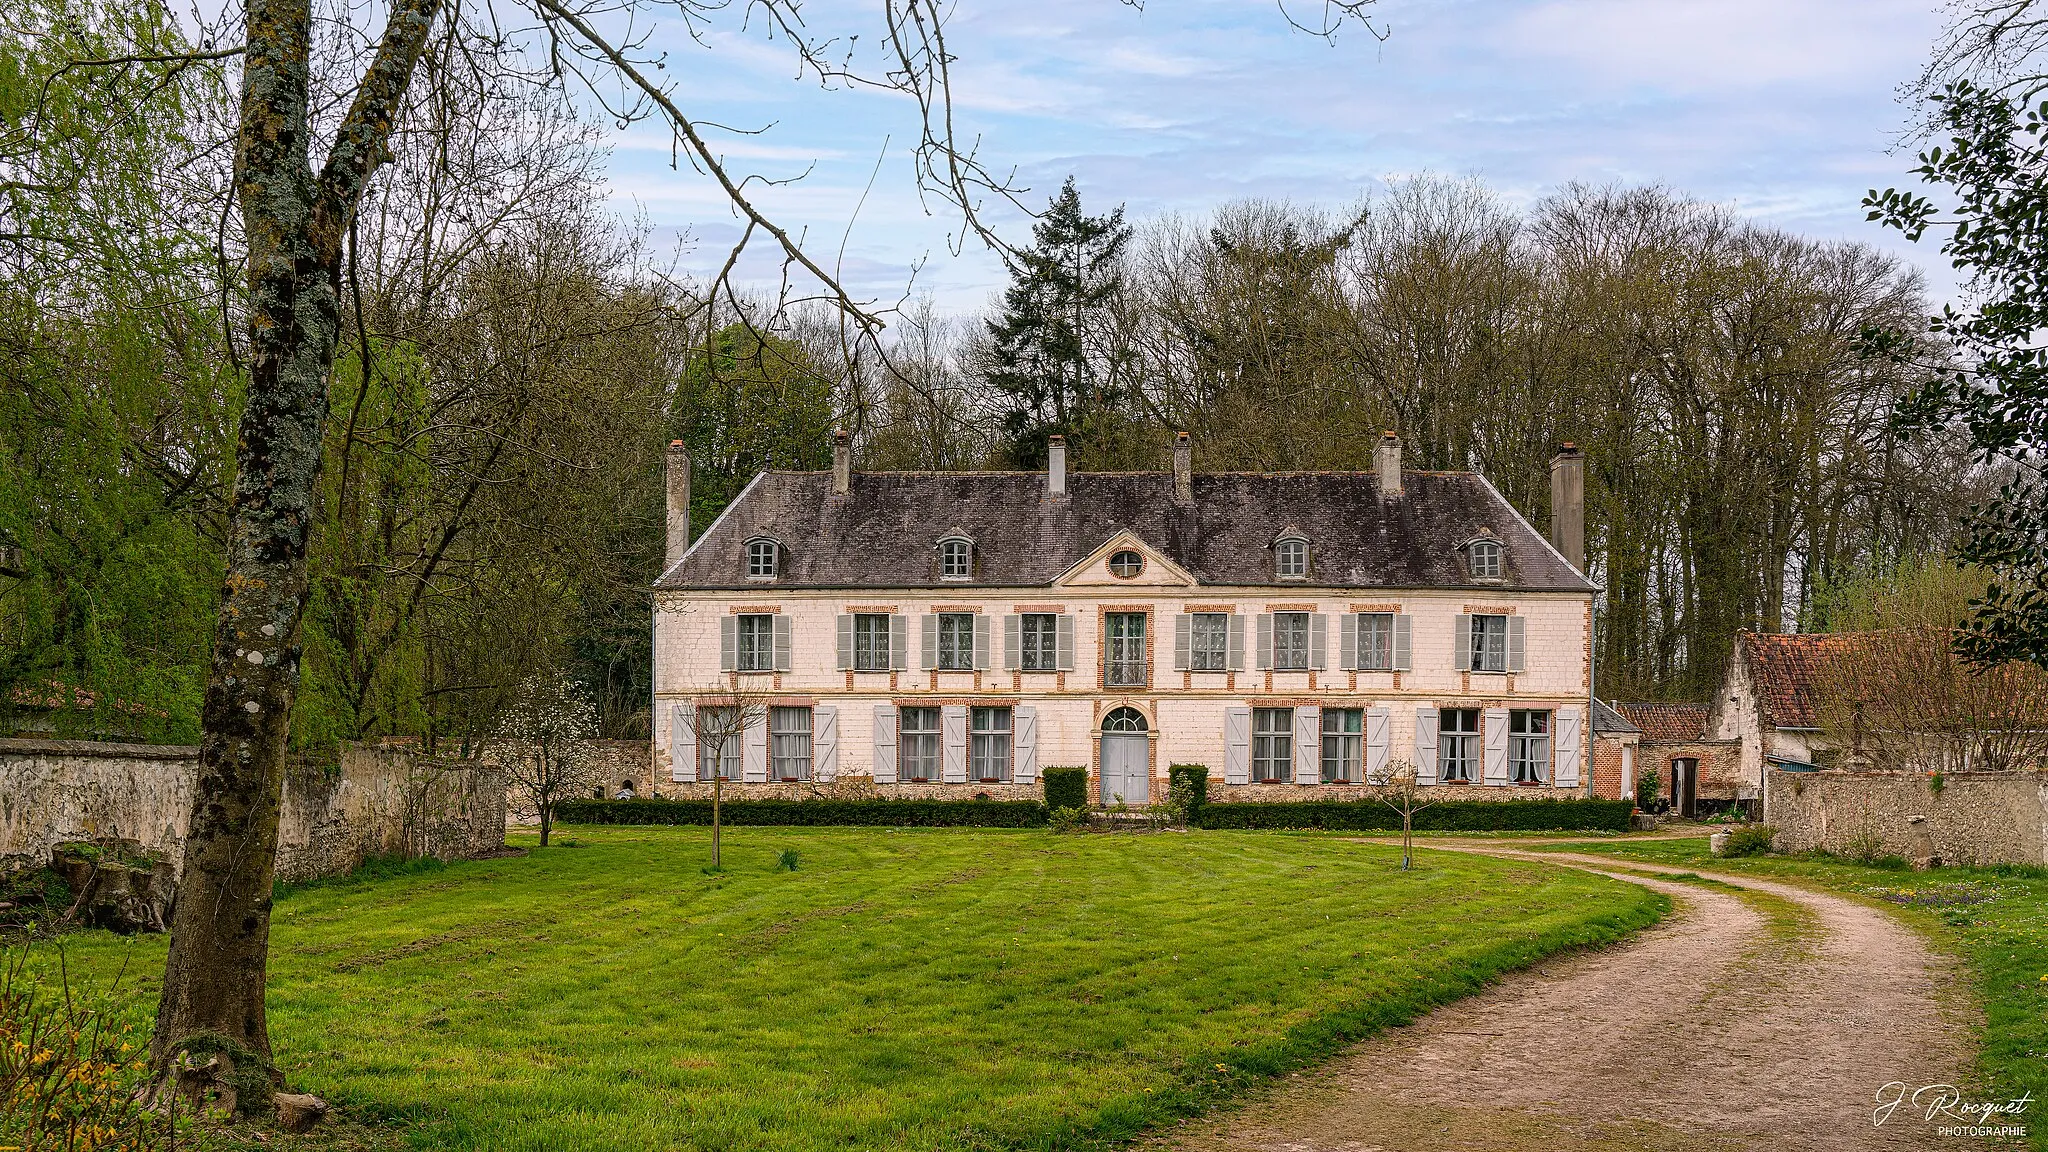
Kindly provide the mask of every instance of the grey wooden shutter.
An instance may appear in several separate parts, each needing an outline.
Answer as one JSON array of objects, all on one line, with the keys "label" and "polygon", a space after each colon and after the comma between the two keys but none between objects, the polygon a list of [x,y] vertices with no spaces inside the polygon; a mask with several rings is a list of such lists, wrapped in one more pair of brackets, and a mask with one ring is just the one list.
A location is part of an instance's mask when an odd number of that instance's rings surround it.
[{"label": "grey wooden shutter", "polygon": [[680,783],[697,779],[697,743],[694,725],[694,705],[690,703],[677,703],[672,707],[670,741],[670,777],[672,782]]},{"label": "grey wooden shutter", "polygon": [[1396,671],[1412,671],[1412,617],[1406,614],[1396,614],[1393,619],[1393,651],[1392,668]]},{"label": "grey wooden shutter", "polygon": [[1013,709],[1013,781],[1018,784],[1033,784],[1037,782],[1038,772],[1037,730],[1035,707],[1021,706]]},{"label": "grey wooden shutter", "polygon": [[1056,617],[1056,668],[1061,671],[1072,671],[1075,666],[1075,626],[1074,619],[1071,615],[1063,613]]},{"label": "grey wooden shutter", "polygon": [[720,621],[720,669],[729,672],[737,669],[737,645],[738,617],[729,614]]},{"label": "grey wooden shutter", "polygon": [[778,614],[772,617],[773,657],[773,669],[780,672],[791,672],[792,624],[791,618]]},{"label": "grey wooden shutter", "polygon": [[1273,666],[1274,630],[1274,618],[1272,613],[1260,613],[1257,619],[1258,634],[1257,639],[1257,668],[1261,670],[1270,670]]},{"label": "grey wooden shutter", "polygon": [[898,745],[898,716],[896,708],[890,705],[877,705],[874,709],[871,774],[876,783],[895,783],[898,779],[897,749]]},{"label": "grey wooden shutter", "polygon": [[1465,671],[1471,670],[1472,642],[1472,616],[1463,614],[1456,617],[1453,640],[1453,670]]},{"label": "grey wooden shutter", "polygon": [[1192,618],[1188,613],[1182,613],[1175,618],[1174,665],[1175,671],[1188,671],[1191,667],[1191,654]]},{"label": "grey wooden shutter", "polygon": [[1373,707],[1366,711],[1366,777],[1368,781],[1383,779],[1386,774],[1390,748],[1390,709],[1383,707]]},{"label": "grey wooden shutter", "polygon": [[1293,757],[1294,783],[1301,785],[1315,785],[1320,783],[1321,741],[1320,708],[1316,706],[1302,706],[1294,708],[1294,742]]},{"label": "grey wooden shutter", "polygon": [[748,725],[744,733],[742,770],[745,783],[765,783],[767,778],[767,709],[761,709],[761,715]]},{"label": "grey wooden shutter", "polygon": [[1228,670],[1235,672],[1245,671],[1245,651],[1244,618],[1241,614],[1233,613],[1228,616],[1226,663]]},{"label": "grey wooden shutter", "polygon": [[968,708],[963,705],[947,705],[942,707],[942,780],[947,783],[966,783],[968,779]]},{"label": "grey wooden shutter", "polygon": [[1021,667],[1021,651],[1022,639],[1020,615],[1012,613],[1004,616],[1004,669],[1010,671],[1018,671]]},{"label": "grey wooden shutter", "polygon": [[1249,784],[1249,758],[1251,709],[1247,706],[1233,706],[1225,709],[1225,762],[1224,767],[1225,783],[1233,785]]},{"label": "grey wooden shutter", "polygon": [[1524,671],[1525,645],[1525,620],[1517,614],[1507,617],[1507,672],[1520,672]]},{"label": "grey wooden shutter", "polygon": [[1487,709],[1484,714],[1483,739],[1484,747],[1483,770],[1483,782],[1492,785],[1506,785],[1509,781],[1508,767],[1509,715],[1507,709]]},{"label": "grey wooden shutter", "polygon": [[1328,670],[1327,652],[1327,614],[1313,612],[1310,616],[1310,668],[1317,670]]},{"label": "grey wooden shutter", "polygon": [[837,647],[837,668],[841,671],[851,670],[854,666],[854,615],[842,613],[837,616],[836,625]]},{"label": "grey wooden shutter", "polygon": [[1340,670],[1357,670],[1360,666],[1359,651],[1360,627],[1363,617],[1355,613],[1340,616]]},{"label": "grey wooden shutter", "polygon": [[971,665],[976,671],[987,671],[991,667],[992,631],[990,618],[985,614],[976,614],[973,619],[973,650]]},{"label": "grey wooden shutter", "polygon": [[890,615],[890,634],[889,669],[898,671],[906,670],[908,666],[909,651],[907,635],[907,617],[903,615]]},{"label": "grey wooden shutter", "polygon": [[1434,708],[1417,708],[1416,713],[1414,763],[1419,783],[1434,784],[1438,782],[1438,754],[1439,712]]},{"label": "grey wooden shutter", "polygon": [[1581,755],[1581,712],[1576,706],[1558,709],[1557,715],[1556,762],[1553,775],[1553,783],[1560,787],[1577,787],[1580,781]]},{"label": "grey wooden shutter", "polygon": [[814,729],[814,775],[818,781],[828,783],[836,780],[838,769],[838,727],[836,706],[820,705],[813,709]]},{"label": "grey wooden shutter", "polygon": [[920,657],[920,668],[924,670],[934,670],[937,665],[939,629],[939,616],[934,613],[925,613],[922,617],[922,638]]}]

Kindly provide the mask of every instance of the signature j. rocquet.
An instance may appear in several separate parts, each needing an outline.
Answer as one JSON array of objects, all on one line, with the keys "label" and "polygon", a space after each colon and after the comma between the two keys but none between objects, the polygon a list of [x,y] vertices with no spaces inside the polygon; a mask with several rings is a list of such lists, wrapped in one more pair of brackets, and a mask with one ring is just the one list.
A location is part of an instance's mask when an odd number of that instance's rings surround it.
[{"label": "signature j. rocquet", "polygon": [[1876,1106],[1873,1112],[1873,1126],[1883,1126],[1902,1105],[1910,1105],[1911,1111],[1923,1114],[1923,1118],[1930,1123],[1943,1118],[1965,1125],[1982,1125],[1999,1116],[2017,1117],[2026,1112],[2032,1102],[2031,1092],[2024,1092],[2018,1097],[2003,1101],[1965,1101],[1959,1088],[1946,1083],[1925,1085],[1915,1089],[1904,1082],[1893,1081],[1880,1088],[1875,1095]]}]

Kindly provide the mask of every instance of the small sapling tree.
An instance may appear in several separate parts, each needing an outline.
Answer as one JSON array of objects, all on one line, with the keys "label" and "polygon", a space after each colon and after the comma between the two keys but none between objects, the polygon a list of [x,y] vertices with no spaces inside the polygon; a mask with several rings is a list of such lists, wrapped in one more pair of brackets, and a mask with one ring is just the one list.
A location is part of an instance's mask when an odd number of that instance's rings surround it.
[{"label": "small sapling tree", "polygon": [[684,722],[690,726],[697,748],[697,777],[712,784],[712,869],[722,868],[722,789],[724,781],[743,779],[744,742],[749,729],[765,723],[768,707],[764,696],[733,685],[725,685],[697,695],[695,706],[683,712]]},{"label": "small sapling tree", "polygon": [[510,780],[515,813],[539,821],[541,846],[549,845],[555,808],[563,801],[586,795],[599,781],[589,742],[597,730],[596,709],[574,681],[555,672],[532,675],[521,682],[516,698],[498,722],[496,744]]},{"label": "small sapling tree", "polygon": [[1429,795],[1421,784],[1414,764],[1407,759],[1393,758],[1368,776],[1368,783],[1373,786],[1375,799],[1402,815],[1402,871],[1412,867],[1412,829],[1414,814],[1439,802],[1437,798]]}]

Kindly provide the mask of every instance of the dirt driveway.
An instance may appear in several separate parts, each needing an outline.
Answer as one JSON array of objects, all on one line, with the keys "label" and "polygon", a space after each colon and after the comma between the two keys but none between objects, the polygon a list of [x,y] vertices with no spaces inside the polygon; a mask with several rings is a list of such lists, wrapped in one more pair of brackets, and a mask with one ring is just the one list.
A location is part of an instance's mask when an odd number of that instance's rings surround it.
[{"label": "dirt driveway", "polygon": [[1295,1152],[1446,1152],[1450,1150],[1771,1150],[1961,1149],[1987,1146],[1983,1139],[1942,1135],[1908,1104],[1874,1125],[1876,1099],[1886,1084],[1962,1084],[1970,1050],[1968,1007],[1952,990],[1950,963],[1888,914],[1845,898],[1743,876],[1711,876],[1722,884],[1622,875],[1616,868],[1672,874],[1680,871],[1592,856],[1521,853],[1497,844],[1437,842],[1431,846],[1574,864],[1666,892],[1677,902],[1673,917],[1628,942],[1603,952],[1548,962],[1484,993],[1357,1046],[1239,1111],[1162,1135],[1157,1146],[1191,1150],[1250,1149]]}]

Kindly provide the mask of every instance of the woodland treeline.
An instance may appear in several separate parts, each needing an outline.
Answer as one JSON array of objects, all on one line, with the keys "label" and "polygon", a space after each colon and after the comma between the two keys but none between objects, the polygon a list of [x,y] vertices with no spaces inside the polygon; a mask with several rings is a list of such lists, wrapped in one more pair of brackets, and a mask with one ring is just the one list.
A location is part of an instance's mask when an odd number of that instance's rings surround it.
[{"label": "woodland treeline", "polygon": [[[1911,271],[1863,244],[1803,240],[1661,188],[1572,188],[1520,210],[1475,184],[1418,179],[1340,211],[1265,201],[1226,204],[1202,219],[1088,215],[1071,190],[1053,199],[1008,293],[977,317],[907,306],[879,346],[850,343],[830,313],[713,293],[601,208],[604,153],[596,126],[445,45],[429,45],[393,150],[350,240],[342,347],[334,374],[294,743],[311,751],[348,738],[397,735],[471,747],[536,672],[570,674],[595,701],[603,735],[645,732],[649,668],[648,585],[661,559],[661,448],[674,437],[691,445],[700,526],[760,467],[824,467],[834,424],[853,430],[858,468],[1035,467],[1051,432],[1069,435],[1081,468],[1159,468],[1174,430],[1190,430],[1199,469],[1363,468],[1382,428],[1398,430],[1414,467],[1480,469],[1539,526],[1547,519],[1547,461],[1563,440],[1588,451],[1588,552],[1605,587],[1597,654],[1603,697],[1698,698],[1710,689],[1737,628],[1825,627],[1829,589],[1938,555],[1989,481],[1955,442],[1901,438],[1886,417],[1932,356],[1865,355],[1873,332],[1922,333],[1929,304]],[[217,596],[239,389],[241,315],[226,167],[234,108],[224,79],[202,62],[66,71],[62,62],[187,51],[159,9],[86,0],[37,0],[0,18],[0,703],[0,726],[193,740]]]}]

